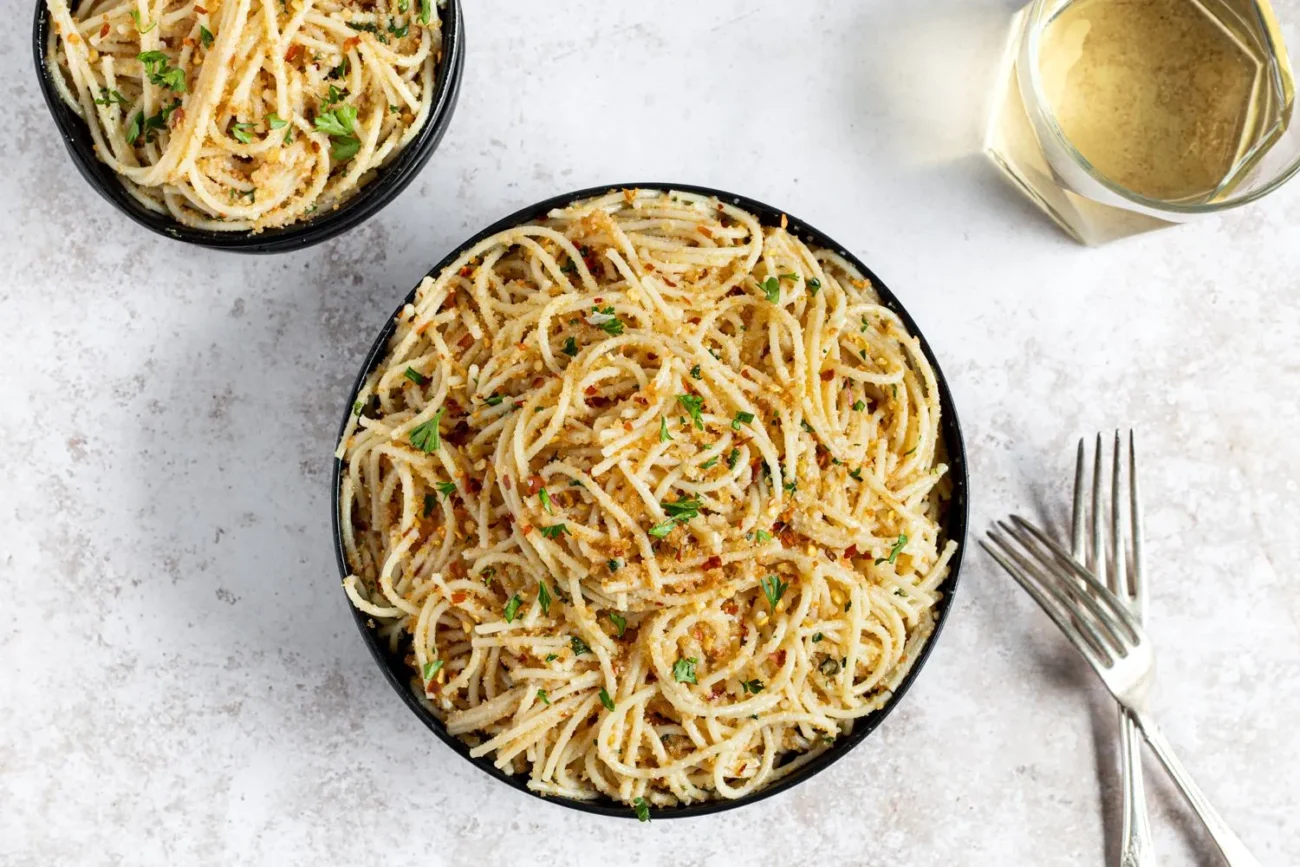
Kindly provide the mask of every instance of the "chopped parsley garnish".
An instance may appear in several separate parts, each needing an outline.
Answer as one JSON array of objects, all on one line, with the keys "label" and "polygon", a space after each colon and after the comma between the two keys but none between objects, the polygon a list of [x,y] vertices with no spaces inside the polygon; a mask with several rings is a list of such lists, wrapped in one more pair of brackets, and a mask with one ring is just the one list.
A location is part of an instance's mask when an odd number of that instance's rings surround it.
[{"label": "chopped parsley garnish", "polygon": [[424,385],[428,381],[426,377],[408,366],[405,370],[403,375],[409,380],[418,385]]},{"label": "chopped parsley garnish", "polygon": [[107,106],[113,104],[126,105],[127,101],[123,95],[117,90],[108,88],[100,88],[101,96],[93,100],[94,104]]},{"label": "chopped parsley garnish", "polygon": [[675,681],[683,683],[688,683],[697,684],[696,667],[698,660],[692,656],[688,658],[678,659],[673,666],[672,672]]},{"label": "chopped parsley garnish", "polygon": [[548,614],[550,605],[553,600],[546,584],[544,582],[539,584],[538,601],[542,609],[544,614]]},{"label": "chopped parsley garnish", "polygon": [[553,540],[558,538],[566,532],[568,527],[563,523],[553,525],[539,528],[543,536]]},{"label": "chopped parsley garnish", "polygon": [[615,709],[615,704],[613,700],[609,695],[606,689],[602,688],[599,693],[599,697],[602,704],[607,710],[612,711]]},{"label": "chopped parsley garnish", "polygon": [[544,487],[539,489],[538,495],[541,505],[548,514],[554,514],[550,495]]},{"label": "chopped parsley garnish", "polygon": [[574,337],[571,336],[567,338],[562,351],[566,354],[572,357],[577,355],[579,351]]},{"label": "chopped parsley garnish", "polygon": [[865,315],[860,317],[861,326],[860,327],[860,333],[864,333],[869,330],[870,326]]},{"label": "chopped parsley garnish", "polygon": [[129,13],[135,24],[137,31],[141,34],[148,33],[158,26],[158,22],[151,22],[148,27],[142,27],[141,17],[138,10],[133,9]]},{"label": "chopped parsley garnish", "polygon": [[773,538],[771,533],[761,529],[756,531],[755,536],[755,541],[760,544],[766,543]]},{"label": "chopped parsley garnish", "polygon": [[814,297],[821,289],[821,283],[819,279],[815,278],[810,278],[806,283]]},{"label": "chopped parsley garnish", "polygon": [[440,441],[439,424],[444,409],[440,407],[431,419],[417,426],[410,431],[410,441],[414,446],[427,454],[440,450]]},{"label": "chopped parsley garnish", "polygon": [[779,280],[775,277],[769,277],[760,284],[764,291],[766,300],[773,303],[778,303],[780,299],[780,285]]},{"label": "chopped parsley garnish", "polygon": [[860,467],[849,471],[849,476],[858,482],[862,481],[861,469]]},{"label": "chopped parsley garnish", "polygon": [[611,304],[603,308],[593,307],[593,313],[586,319],[587,323],[600,328],[610,335],[615,336],[621,335],[624,330],[624,325],[621,319],[615,314],[615,309]]},{"label": "chopped parsley garnish", "polygon": [[436,504],[436,496],[432,494],[425,494],[423,500],[423,508],[422,517],[428,517],[432,512]]},{"label": "chopped parsley garnish", "polygon": [[903,453],[904,456],[908,456],[916,452],[917,446],[914,445],[913,447]]},{"label": "chopped parsley garnish", "polygon": [[490,586],[492,579],[496,572],[495,567],[489,567],[482,572],[483,582],[485,586]]},{"label": "chopped parsley garnish", "polygon": [[444,666],[444,660],[433,660],[424,664],[423,669],[423,677],[425,681],[431,680],[436,673]]},{"label": "chopped parsley garnish", "polygon": [[[354,156],[360,148],[360,141],[354,134],[354,126],[357,115],[357,107],[341,103],[331,110],[320,112],[315,119],[315,128],[331,137],[332,144],[331,157],[337,162],[344,162]],[[331,98],[335,93],[331,92]]]},{"label": "chopped parsley garnish", "polygon": [[893,398],[897,400],[898,393],[897,388],[897,384],[891,384],[891,393]]},{"label": "chopped parsley garnish", "polygon": [[571,487],[576,487],[583,488],[585,491],[585,486],[582,481],[574,479],[569,481],[568,486]]},{"label": "chopped parsley garnish", "polygon": [[780,279],[784,280],[788,280],[794,282],[800,279],[800,275],[790,272],[792,273],[785,273],[779,275]]},{"label": "chopped parsley garnish", "polygon": [[665,442],[670,441],[673,439],[669,433],[668,430],[665,417],[661,417],[659,436],[659,442]]},{"label": "chopped parsley garnish", "polygon": [[740,456],[740,452],[738,448],[733,448],[729,453],[727,459],[727,464],[728,468],[734,470],[738,463]]},{"label": "chopped parsley garnish", "polygon": [[367,32],[375,35],[380,42],[384,44],[388,42],[387,38],[375,23],[367,22],[346,22],[346,26],[355,31],[362,32]]},{"label": "chopped parsley garnish", "polygon": [[649,534],[657,538],[663,538],[670,534],[677,525],[677,520],[670,519],[666,521],[652,526],[648,531]]},{"label": "chopped parsley garnish", "polygon": [[617,638],[623,638],[626,630],[627,624],[626,618],[618,612],[609,612],[609,618],[617,629]]},{"label": "chopped parsley garnish", "polygon": [[489,406],[495,407],[503,402],[505,398],[498,394],[494,393],[485,399],[485,403]]},{"label": "chopped parsley garnish", "polygon": [[359,400],[354,403],[352,411],[353,415],[358,417],[361,415],[364,408],[364,405],[362,401]]},{"label": "chopped parsley garnish", "polygon": [[153,84],[179,92],[186,92],[186,78],[184,70],[169,65],[169,58],[164,52],[153,50],[139,53],[136,58],[142,62],[146,76]]},{"label": "chopped parsley garnish", "polygon": [[702,373],[700,364],[695,364],[690,370],[690,376],[695,379],[698,380],[702,378]]},{"label": "chopped parsley garnish", "polygon": [[546,690],[542,689],[538,689],[536,695],[537,699],[543,702],[545,705],[550,706],[551,703]]},{"label": "chopped parsley garnish", "polygon": [[638,820],[642,822],[650,822],[650,808],[644,797],[636,797],[632,802]]},{"label": "chopped parsley garnish", "polygon": [[864,401],[860,399],[857,399],[852,406],[853,411],[860,412],[866,409],[866,405]]},{"label": "chopped parsley garnish", "polygon": [[761,680],[755,679],[747,681],[741,681],[742,691],[747,694],[756,694],[763,690],[764,684]]},{"label": "chopped parsley garnish", "polygon": [[908,543],[908,537],[904,534],[900,534],[898,538],[892,547],[888,556],[884,558],[878,558],[874,561],[876,565],[886,562],[894,564],[899,554]]},{"label": "chopped parsley garnish", "polygon": [[747,424],[752,423],[755,419],[755,414],[742,411],[737,413],[732,421],[731,426],[733,430],[739,431],[742,424]]},{"label": "chopped parsley garnish", "polygon": [[619,560],[615,559],[611,559],[607,561],[607,567],[611,573],[617,572],[622,565]]},{"label": "chopped parsley garnish", "polygon": [[674,502],[661,501],[660,505],[668,516],[679,521],[687,521],[697,516],[701,506],[699,498],[688,498],[680,497]]},{"label": "chopped parsley garnish", "polygon": [[558,659],[558,655],[554,653],[546,655],[545,660],[547,663],[552,662]]},{"label": "chopped parsley garnish", "polygon": [[420,7],[419,20],[421,24],[427,25],[431,19],[432,15],[432,0],[420,0]]},{"label": "chopped parsley garnish", "polygon": [[719,462],[719,458],[716,456],[711,458],[698,466],[702,469],[708,469],[713,467]]},{"label": "chopped parsley garnish", "polygon": [[760,584],[772,610],[774,611],[776,606],[789,586],[789,584],[780,580],[779,576],[775,575],[771,575],[761,579]]},{"label": "chopped parsley garnish", "polygon": [[814,643],[819,643],[825,638],[822,632],[817,632],[812,635],[811,640]]},{"label": "chopped parsley garnish", "polygon": [[147,117],[141,112],[137,112],[128,126],[126,137],[127,141],[133,144],[143,135],[146,142],[153,142],[159,130],[165,129],[169,115],[181,106],[181,100],[178,98],[170,104],[161,107],[157,114]]},{"label": "chopped parsley garnish", "polygon": [[704,430],[702,415],[703,399],[696,395],[677,395],[677,401],[690,415],[697,429]]},{"label": "chopped parsley garnish", "polygon": [[200,24],[199,33],[201,46],[205,48],[212,46],[214,40],[214,35],[204,26]]},{"label": "chopped parsley garnish", "polygon": [[446,482],[440,482],[435,484],[436,489],[444,496],[450,496],[456,492],[456,486],[454,482],[448,481]]},{"label": "chopped parsley garnish", "polygon": [[350,60],[345,56],[340,64],[332,69],[327,73],[326,78],[332,80],[339,80],[346,76],[350,71]]},{"label": "chopped parsley garnish", "polygon": [[790,493],[795,493],[797,490],[797,483],[793,481],[789,482],[785,482],[782,486],[784,490]]},{"label": "chopped parsley garnish", "polygon": [[275,113],[271,113],[266,116],[266,121],[270,129],[280,129],[287,126],[288,122],[281,118]]},{"label": "chopped parsley garnish", "polygon": [[583,655],[591,652],[590,648],[579,636],[572,636],[570,640],[572,649],[575,655]]},{"label": "chopped parsley garnish", "polygon": [[507,623],[513,622],[522,603],[521,597],[516,592],[507,603],[504,610],[504,617]]},{"label": "chopped parsley garnish", "polygon": [[814,431],[810,424],[805,420],[801,420],[800,425],[803,430],[808,433],[814,433]]}]

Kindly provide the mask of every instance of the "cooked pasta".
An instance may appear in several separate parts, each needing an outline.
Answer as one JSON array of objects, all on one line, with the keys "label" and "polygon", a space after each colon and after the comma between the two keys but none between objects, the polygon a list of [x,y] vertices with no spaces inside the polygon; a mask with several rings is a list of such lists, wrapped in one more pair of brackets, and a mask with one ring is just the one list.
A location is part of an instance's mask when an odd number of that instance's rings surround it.
[{"label": "cooked pasta", "polygon": [[63,101],[88,123],[98,158],[116,171],[134,198],[151,211],[169,214],[184,225],[218,231],[252,231],[288,225],[346,201],[416,136],[428,118],[441,39],[439,18],[431,0],[380,0],[373,4],[347,0],[83,0],[74,13],[65,0],[47,0],[50,16],[49,72]]},{"label": "cooked pasta", "polygon": [[937,382],[919,344],[848,261],[721,201],[694,194],[628,190],[581,202],[483,240],[421,286],[399,314],[387,355],[365,380],[341,442],[340,526],[350,570],[343,586],[394,652],[407,656],[414,689],[450,732],[540,793],[577,799],[612,798],[639,809],[742,796],[792,773],[887,700],[928,637],[954,545],[944,535],[945,480]]}]

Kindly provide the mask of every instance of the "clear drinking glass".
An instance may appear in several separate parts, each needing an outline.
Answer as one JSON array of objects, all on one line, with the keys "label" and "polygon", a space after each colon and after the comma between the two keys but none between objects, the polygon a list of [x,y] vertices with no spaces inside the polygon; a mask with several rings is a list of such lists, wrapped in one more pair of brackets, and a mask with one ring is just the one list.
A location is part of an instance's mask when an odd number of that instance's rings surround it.
[{"label": "clear drinking glass", "polygon": [[1300,170],[1300,126],[1293,126],[1294,86],[1286,44],[1300,42],[1292,20],[1281,26],[1267,0],[1035,0],[1016,14],[1001,67],[984,144],[987,155],[1013,182],[1068,233],[1083,243],[1096,244],[1182,222],[1256,200],[1281,185]]}]

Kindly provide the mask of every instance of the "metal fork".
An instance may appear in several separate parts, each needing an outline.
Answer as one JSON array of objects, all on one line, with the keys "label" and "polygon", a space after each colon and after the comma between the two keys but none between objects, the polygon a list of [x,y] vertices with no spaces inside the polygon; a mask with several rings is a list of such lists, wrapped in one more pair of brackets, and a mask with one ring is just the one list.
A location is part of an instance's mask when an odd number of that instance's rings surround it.
[{"label": "metal fork", "polygon": [[987,534],[991,544],[980,542],[987,552],[1023,587],[1085,658],[1120,705],[1129,712],[1154,752],[1209,832],[1225,861],[1233,867],[1258,867],[1259,863],[1214,809],[1182,765],[1148,711],[1148,698],[1154,675],[1155,654],[1149,638],[1125,605],[1090,572],[1038,528],[1015,515]]},{"label": "metal fork", "polygon": [[[1146,594],[1142,558],[1142,512],[1137,480],[1134,435],[1130,429],[1128,454],[1129,512],[1131,527],[1131,568],[1126,575],[1125,538],[1123,510],[1120,433],[1115,431],[1112,465],[1109,552],[1111,568],[1107,569],[1107,554],[1103,540],[1103,446],[1100,432],[1096,438],[1091,485],[1091,523],[1089,539],[1085,545],[1085,442],[1081,439],[1078,444],[1074,485],[1072,532],[1072,552],[1075,560],[1088,565],[1100,581],[1105,581],[1115,596],[1126,603],[1137,621],[1145,625]],[[1120,867],[1153,867],[1156,863],[1145,793],[1137,725],[1129,711],[1121,707],[1119,713],[1121,772],[1123,801]]]}]

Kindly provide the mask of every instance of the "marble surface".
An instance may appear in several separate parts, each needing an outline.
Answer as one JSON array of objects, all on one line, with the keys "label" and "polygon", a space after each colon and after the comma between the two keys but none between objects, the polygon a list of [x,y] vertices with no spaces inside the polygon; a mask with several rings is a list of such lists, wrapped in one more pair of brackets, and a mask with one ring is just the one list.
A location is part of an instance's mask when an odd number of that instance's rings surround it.
[{"label": "marble surface", "polygon": [[[1006,189],[977,153],[981,108],[1012,5],[998,0],[776,2],[665,0],[650,4],[468,0],[468,62],[459,110],[442,147],[412,187],[378,217],[333,242],[296,254],[255,259],[191,249],[135,228],[90,191],[59,147],[33,76],[24,13],[3,37],[0,67],[10,85],[3,145],[0,310],[0,587],[0,865],[307,864],[857,864],[1112,864],[1116,817],[1113,714],[1099,687],[1028,599],[976,549],[968,557],[953,615],[928,667],[894,715],[858,749],[814,782],[755,806],[707,819],[637,825],[541,804],[496,783],[431,738],[379,677],[355,631],[331,559],[328,471],[344,393],[382,320],[420,274],[463,238],[516,208],[564,190],[618,181],[668,179],[726,187],[783,206],[855,249],[902,297],[933,344],[955,392],[971,458],[974,528],[1015,509],[1061,520],[1076,437],[1101,428],[1137,426],[1146,464],[1152,632],[1162,655],[1156,711],[1203,787],[1265,865],[1300,862],[1300,598],[1291,570],[1299,560],[1300,183],[1242,212],[1100,249],[1076,247]],[[1153,778],[1157,844],[1165,863],[1216,863],[1172,788]]]}]

